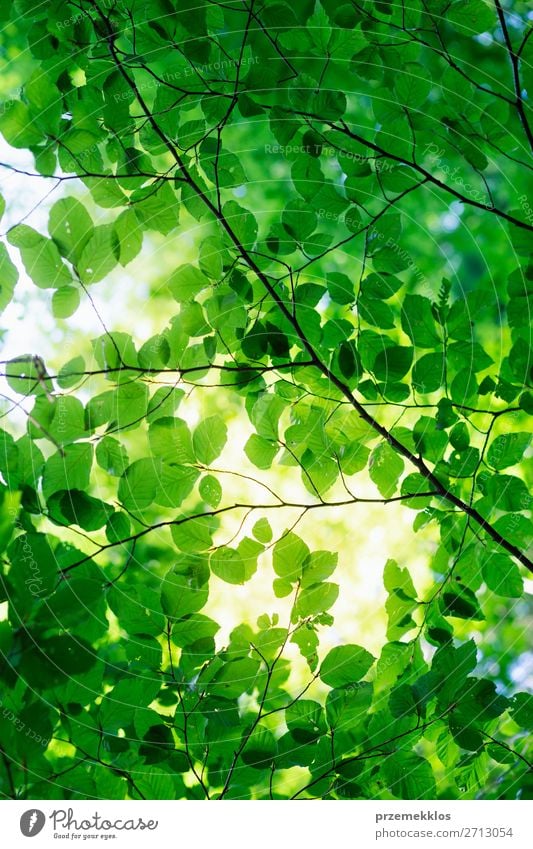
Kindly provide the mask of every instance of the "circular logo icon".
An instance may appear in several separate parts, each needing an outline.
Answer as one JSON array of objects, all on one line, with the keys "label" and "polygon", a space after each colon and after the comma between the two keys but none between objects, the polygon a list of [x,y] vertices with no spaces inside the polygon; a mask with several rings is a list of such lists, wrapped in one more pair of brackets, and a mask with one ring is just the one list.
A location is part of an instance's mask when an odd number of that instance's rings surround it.
[{"label": "circular logo icon", "polygon": [[44,826],[46,821],[45,815],[41,810],[35,809],[30,809],[22,814],[20,821],[20,829],[23,835],[27,837],[33,837],[40,833]]}]

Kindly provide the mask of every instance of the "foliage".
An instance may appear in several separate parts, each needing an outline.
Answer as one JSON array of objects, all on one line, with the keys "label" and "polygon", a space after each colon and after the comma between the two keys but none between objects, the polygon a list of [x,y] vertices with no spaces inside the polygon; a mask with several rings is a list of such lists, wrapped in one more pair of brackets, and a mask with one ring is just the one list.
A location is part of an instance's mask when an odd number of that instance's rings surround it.
[{"label": "foliage", "polygon": [[[140,255],[166,242],[175,245],[173,268],[157,282],[161,306],[158,334],[146,339],[116,328],[107,319],[101,336],[54,371],[27,341],[3,367],[11,406],[27,413],[23,433],[14,418],[0,431],[2,591],[9,612],[1,624],[0,792],[17,798],[522,798],[532,794],[526,735],[533,717],[533,696],[514,689],[511,665],[525,654],[523,578],[530,569],[529,419],[533,409],[530,322],[532,287],[527,243],[533,226],[526,198],[533,56],[525,5],[473,0],[391,2],[197,2],[193,11],[172,0],[51,0],[2,4],[3,35],[22,88],[1,107],[0,130],[9,146],[32,152],[34,181],[63,183],[67,190],[50,208],[47,233],[23,221],[10,228],[0,248],[0,309],[5,309],[16,291],[17,265],[44,291],[59,325]],[[336,551],[310,549],[294,524],[274,535],[268,516],[296,508],[323,523],[342,503],[364,522],[365,502],[399,502],[414,513],[413,533],[434,526],[436,540],[428,554],[428,587],[416,587],[409,570],[413,545],[383,565],[388,633],[378,657],[355,643],[321,649],[338,595]],[[272,603],[291,597],[288,622],[272,611],[233,629],[227,643],[216,637],[221,625],[204,612],[213,576],[233,587],[247,583],[259,568],[272,570]],[[232,448],[257,469],[258,498],[227,500],[226,479],[242,468],[220,469],[232,433],[222,405],[193,424],[187,404],[213,385],[243,405],[252,430]],[[288,500],[277,492],[275,471],[299,469],[301,482]],[[192,230],[198,238],[195,261],[183,261],[178,235]],[[234,514],[251,528],[229,538],[224,523]],[[293,649],[306,661],[306,680],[294,683]]]}]

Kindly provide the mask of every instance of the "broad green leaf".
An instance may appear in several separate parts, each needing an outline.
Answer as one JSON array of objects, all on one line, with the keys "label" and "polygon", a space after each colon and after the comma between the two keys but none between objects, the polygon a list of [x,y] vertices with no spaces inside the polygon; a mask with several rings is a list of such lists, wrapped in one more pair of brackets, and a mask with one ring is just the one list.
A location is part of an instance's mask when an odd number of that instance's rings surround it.
[{"label": "broad green leaf", "polygon": [[38,127],[32,117],[30,110],[23,102],[16,100],[11,100],[3,104],[2,112],[0,115],[0,131],[9,145],[16,148],[24,148],[39,144],[42,140],[44,134]]},{"label": "broad green leaf", "polygon": [[335,571],[338,561],[338,555],[336,552],[322,551],[314,551],[306,559],[304,563],[303,574],[301,582],[302,588],[306,588],[324,580],[329,577]]},{"label": "broad green leaf", "polygon": [[295,607],[295,615],[303,619],[327,611],[334,604],[338,597],[339,593],[339,586],[333,583],[323,582],[311,586],[303,590],[298,597],[297,603]]},{"label": "broad green leaf", "polygon": [[439,346],[441,341],[433,314],[431,302],[426,298],[419,295],[407,295],[403,302],[401,316],[402,328],[409,337],[415,346],[421,348],[434,348]]},{"label": "broad green leaf", "polygon": [[278,438],[279,420],[287,404],[279,396],[269,393],[265,393],[261,395],[252,408],[251,419],[257,431],[258,436],[267,441],[276,441]]},{"label": "broad green leaf", "polygon": [[342,687],[360,681],[369,670],[374,662],[374,657],[365,649],[356,645],[341,645],[330,650],[324,659],[320,668],[320,678],[327,685],[334,688]]},{"label": "broad green leaf", "polygon": [[121,265],[125,266],[134,259],[139,253],[142,247],[143,237],[143,232],[141,227],[138,223],[134,210],[130,209],[125,209],[117,218],[114,223],[114,236],[118,244],[118,260]]},{"label": "broad green leaf", "polygon": [[265,544],[271,541],[272,537],[272,530],[269,522],[267,518],[262,518],[257,521],[254,525],[252,531],[255,538],[260,542]]},{"label": "broad green leaf", "polygon": [[56,318],[64,319],[69,317],[75,313],[80,304],[80,290],[73,286],[63,286],[54,292],[52,299],[52,307],[53,313]]},{"label": "broad green leaf", "polygon": [[436,789],[434,776],[430,765],[427,760],[413,752],[403,751],[385,758],[381,770],[387,786],[391,793],[399,799],[422,800],[435,798]]},{"label": "broad green leaf", "polygon": [[504,434],[497,437],[490,443],[487,455],[487,463],[494,469],[499,470],[513,466],[521,460],[531,440],[530,434],[522,432]]},{"label": "broad green leaf", "polygon": [[200,482],[199,487],[199,494],[205,502],[214,508],[218,507],[222,498],[222,487],[218,479],[211,475],[205,475]]},{"label": "broad green leaf", "polygon": [[395,92],[399,100],[403,105],[416,109],[420,107],[425,101],[431,89],[431,80],[428,79],[427,72],[420,64],[407,62],[403,66],[395,78],[394,83]]},{"label": "broad green leaf", "polygon": [[18,278],[18,272],[15,266],[11,260],[4,244],[0,242],[0,314],[8,306],[12,299]]},{"label": "broad green leaf", "polygon": [[257,222],[253,214],[232,200],[225,203],[223,209],[223,213],[238,241],[246,248],[251,248],[255,242],[257,235]]},{"label": "broad green leaf", "polygon": [[469,588],[458,584],[444,589],[441,599],[441,605],[443,614],[447,616],[452,616],[463,619],[483,620],[485,618],[480,608],[475,595]]},{"label": "broad green leaf", "polygon": [[295,741],[300,744],[306,744],[316,740],[325,732],[325,725],[324,710],[321,704],[315,701],[308,699],[301,699],[288,707],[285,712],[285,719],[288,728]]},{"label": "broad green leaf", "polygon": [[182,418],[163,417],[151,424],[149,431],[149,440],[152,453],[166,462],[179,464],[194,463],[196,459],[193,448],[192,437],[187,424]]},{"label": "broad green leaf", "polygon": [[373,369],[375,376],[380,380],[389,383],[394,384],[407,374],[411,367],[413,356],[413,351],[412,347],[398,346],[393,345],[379,352],[374,362]]},{"label": "broad green leaf", "polygon": [[259,543],[245,536],[236,549],[231,549],[223,546],[212,553],[210,560],[211,569],[215,575],[228,583],[242,585],[251,578],[257,569],[257,557],[263,550],[263,546]]},{"label": "broad green leaf", "polygon": [[61,367],[58,374],[57,382],[60,388],[64,389],[68,389],[80,382],[85,370],[85,362],[82,356],[77,356],[70,360]]},{"label": "broad green leaf", "polygon": [[[417,391],[423,393],[428,393],[437,391],[444,381],[445,369],[444,359],[442,354],[437,353],[433,354],[426,354],[415,362],[412,374],[412,378],[413,388]],[[465,399],[464,391],[458,390],[462,403]]]},{"label": "broad green leaf", "polygon": [[66,197],[57,201],[50,210],[48,228],[50,235],[63,255],[71,262],[76,265],[85,246],[93,233],[93,223],[89,214],[81,202],[72,197]]},{"label": "broad green leaf", "polygon": [[523,728],[527,728],[531,731],[533,728],[533,697],[530,693],[520,692],[513,697],[510,712],[515,722]]},{"label": "broad green leaf", "polygon": [[279,445],[274,441],[265,439],[256,434],[252,434],[246,443],[244,447],[245,452],[249,460],[259,469],[269,469],[273,461],[279,450]]},{"label": "broad green leaf", "polygon": [[412,629],[415,625],[412,615],[417,605],[417,594],[407,567],[400,568],[395,560],[389,559],[384,567],[384,585],[389,594],[386,603],[386,611],[388,616],[387,637],[390,641],[398,640],[408,631]]},{"label": "broad green leaf", "polygon": [[80,253],[79,258],[76,264],[81,281],[87,285],[103,280],[110,271],[115,267],[117,260],[113,238],[113,229],[111,225],[100,225],[95,227]]},{"label": "broad green leaf", "polygon": [[194,553],[208,550],[212,545],[212,536],[211,536],[213,524],[210,516],[202,517],[188,516],[186,517],[179,517],[176,523],[172,525],[171,531],[174,542],[181,551]]},{"label": "broad green leaf", "polygon": [[315,230],[317,221],[315,212],[302,200],[296,200],[290,202],[283,212],[282,217],[283,226],[292,237],[298,241],[305,241]]},{"label": "broad green leaf", "polygon": [[54,453],[46,462],[43,477],[43,494],[47,498],[52,494],[60,490],[86,490],[89,485],[93,454],[93,447],[88,443],[78,443],[72,445],[68,445],[63,449]]},{"label": "broad green leaf", "polygon": [[280,577],[294,582],[301,577],[304,564],[309,555],[309,549],[303,540],[291,531],[286,531],[273,548],[273,567],[276,574]]},{"label": "broad green leaf", "polygon": [[9,243],[19,248],[24,266],[28,275],[36,286],[43,289],[50,288],[58,289],[63,286],[67,286],[72,283],[72,276],[62,260],[58,249],[54,241],[43,236],[25,225],[20,225],[9,232]]},{"label": "broad green leaf", "polygon": [[22,616],[25,611],[29,613],[36,600],[49,594],[53,590],[57,580],[58,565],[47,538],[44,534],[30,532],[18,536],[10,545],[7,552],[11,565],[9,573],[9,582],[16,594],[15,610],[19,607],[19,615]]},{"label": "broad green leaf", "polygon": [[194,298],[210,285],[207,277],[205,277],[199,269],[192,265],[186,264],[178,267],[171,276],[168,285],[171,293],[178,302],[187,302]]},{"label": "broad green leaf", "polygon": [[402,459],[387,442],[380,442],[372,452],[370,456],[369,473],[372,480],[377,486],[382,497],[389,498],[396,492],[398,480],[404,469],[404,463]]},{"label": "broad green leaf", "polygon": [[370,682],[361,682],[354,684],[333,689],[328,694],[326,700],[326,712],[328,725],[337,732],[353,732],[366,718],[372,702],[373,688]]},{"label": "broad green leaf", "polygon": [[129,465],[120,477],[118,489],[118,498],[127,511],[137,512],[145,510],[152,505],[158,492],[160,476],[160,464],[156,459],[145,458],[135,461]]},{"label": "broad green leaf", "polygon": [[208,598],[209,588],[207,583],[200,584],[190,572],[183,573],[179,568],[170,570],[164,577],[161,590],[161,604],[166,615],[178,620],[192,613],[196,613],[203,608]]},{"label": "broad green leaf", "polygon": [[506,555],[502,553],[488,551],[486,557],[482,565],[483,576],[488,588],[499,595],[514,598],[521,598],[524,589],[522,579],[517,565]]},{"label": "broad green leaf", "polygon": [[203,464],[208,465],[214,461],[221,453],[227,441],[227,428],[225,423],[220,416],[216,415],[204,419],[196,428],[193,434],[193,450],[198,460]]},{"label": "broad green leaf", "polygon": [[110,436],[104,436],[97,444],[95,455],[98,465],[109,474],[115,476],[121,476],[129,465],[128,455],[124,446],[117,440]]},{"label": "broad green leaf", "polygon": [[114,512],[114,508],[99,499],[95,498],[80,490],[70,489],[72,490],[55,492],[48,500],[47,504],[50,517],[59,524],[66,526],[73,524],[78,525],[86,531],[93,531],[103,527]]}]

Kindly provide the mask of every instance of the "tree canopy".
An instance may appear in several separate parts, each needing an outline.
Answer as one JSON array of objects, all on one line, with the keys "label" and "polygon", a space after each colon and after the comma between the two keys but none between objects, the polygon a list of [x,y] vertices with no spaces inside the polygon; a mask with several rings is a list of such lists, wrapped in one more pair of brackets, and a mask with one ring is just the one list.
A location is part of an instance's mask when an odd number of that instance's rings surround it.
[{"label": "tree canopy", "polygon": [[[96,339],[78,330],[75,343],[43,356],[22,324],[18,354],[3,359],[0,507],[1,589],[0,792],[4,798],[126,799],[429,799],[530,797],[533,697],[526,689],[531,576],[530,416],[533,412],[531,317],[533,212],[526,190],[531,171],[533,42],[526,3],[477,0],[296,0],[194,0],[17,0],[0,4],[0,62],[5,72],[0,128],[4,141],[3,179],[37,187],[47,226],[32,226],[35,209],[3,227],[0,245],[0,311],[36,301],[62,334],[84,309],[95,313],[101,329]],[[329,527],[341,510],[370,533],[369,512],[394,504],[413,518],[406,544],[384,563],[376,553],[369,582],[382,573],[386,622],[380,648],[335,640],[338,556],[356,556],[347,527],[339,546],[330,544]],[[269,584],[268,610],[223,634],[224,601],[259,572]],[[120,280],[125,310],[136,319],[125,326],[113,296]],[[318,548],[298,525],[311,516],[321,540]],[[226,584],[217,609],[209,606],[210,588]],[[425,557],[424,578],[411,572],[418,551]],[[34,286],[21,291],[20,274]]]}]

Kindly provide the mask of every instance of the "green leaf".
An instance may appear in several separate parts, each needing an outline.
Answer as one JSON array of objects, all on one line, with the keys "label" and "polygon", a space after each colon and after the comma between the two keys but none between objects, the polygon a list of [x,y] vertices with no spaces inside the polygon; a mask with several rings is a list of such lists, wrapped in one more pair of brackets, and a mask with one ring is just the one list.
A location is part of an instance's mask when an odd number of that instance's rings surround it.
[{"label": "green leaf", "polygon": [[271,541],[272,537],[272,530],[269,522],[266,518],[262,518],[257,521],[254,525],[252,531],[255,538],[260,542],[265,544]]},{"label": "green leaf", "polygon": [[227,428],[225,423],[219,415],[214,415],[203,420],[196,428],[193,435],[193,450],[200,463],[208,465],[214,461],[221,453],[227,441]]},{"label": "green leaf", "polygon": [[287,579],[293,582],[297,580],[301,577],[304,564],[309,555],[309,549],[303,540],[291,531],[286,531],[273,548],[273,567],[276,574],[281,578]]},{"label": "green leaf", "polygon": [[278,440],[279,421],[280,417],[286,406],[286,402],[277,395],[269,393],[263,393],[253,406],[251,414],[251,420],[257,431],[258,436],[264,440],[273,441]]},{"label": "green leaf", "polygon": [[40,396],[52,391],[52,386],[51,382],[47,376],[46,368],[44,363],[41,358],[30,354],[26,354],[13,358],[6,363],[5,370],[6,379],[10,388],[18,394],[27,396],[32,395]]},{"label": "green leaf", "polygon": [[124,446],[114,438],[109,436],[104,436],[97,445],[95,454],[98,465],[111,475],[120,477],[129,465],[129,461],[127,452]]},{"label": "green leaf", "polygon": [[195,463],[196,459],[191,435],[188,425],[184,420],[179,418],[164,417],[159,419],[150,425],[149,435],[150,449],[155,456],[169,463],[180,464]]},{"label": "green leaf", "polygon": [[292,237],[300,242],[305,241],[313,233],[316,228],[317,219],[315,213],[304,200],[294,200],[289,203],[282,214],[282,218],[283,226]]},{"label": "green leaf", "polygon": [[404,105],[411,108],[416,109],[424,103],[431,89],[431,81],[427,75],[427,71],[422,65],[412,62],[406,62],[396,76],[395,74],[394,85],[395,91],[400,102]]},{"label": "green leaf", "polygon": [[290,733],[296,742],[303,745],[310,743],[318,739],[326,731],[323,706],[319,703],[309,699],[301,699],[288,707],[285,712],[285,720]]},{"label": "green leaf", "polygon": [[434,799],[436,792],[435,779],[430,765],[427,760],[413,752],[403,751],[385,758],[381,770],[385,782],[390,792],[399,799],[418,800]]},{"label": "green leaf", "polygon": [[392,641],[400,639],[405,633],[413,628],[416,624],[412,617],[417,605],[417,594],[407,567],[400,568],[395,560],[389,559],[384,567],[384,585],[389,594],[385,606],[388,617],[387,639]]},{"label": "green leaf", "polygon": [[247,657],[233,659],[223,664],[221,668],[207,684],[207,689],[212,695],[223,697],[228,699],[237,698],[246,692],[250,692],[253,688],[260,665],[258,661]]},{"label": "green leaf", "polygon": [[192,613],[196,613],[204,607],[207,601],[209,593],[208,583],[202,582],[198,571],[193,569],[183,573],[181,566],[168,571],[163,580],[161,591],[161,604],[166,615],[174,619],[179,619]]},{"label": "green leaf", "polygon": [[523,728],[533,731],[533,695],[523,692],[518,692],[512,699],[512,704],[510,709],[510,713],[516,723]]},{"label": "green leaf", "polygon": [[210,516],[202,517],[189,516],[185,517],[178,517],[177,523],[172,525],[171,531],[173,540],[177,547],[182,551],[191,553],[205,551],[212,547],[212,522]]},{"label": "green leaf", "polygon": [[227,547],[220,547],[211,555],[210,566],[213,573],[222,580],[230,584],[241,585],[248,581],[257,570],[257,557],[263,550],[263,545],[249,538],[245,537],[235,550]]},{"label": "green leaf", "polygon": [[510,433],[501,435],[495,438],[490,444],[487,455],[487,462],[494,470],[500,470],[517,464],[523,457],[525,452],[528,447],[531,440],[531,435],[527,433],[524,432],[520,433]]},{"label": "green leaf", "polygon": [[80,253],[77,268],[81,281],[87,285],[103,280],[107,275],[117,264],[112,225],[100,225],[95,227]]},{"label": "green leaf", "polygon": [[51,236],[63,256],[76,265],[84,248],[93,233],[93,222],[85,207],[76,199],[72,197],[66,197],[59,200],[52,206],[49,216],[48,229]]},{"label": "green leaf", "polygon": [[20,101],[16,100],[11,100],[3,104],[2,111],[0,115],[0,131],[9,145],[16,148],[24,148],[36,145],[40,143],[44,134],[37,126],[28,107]]},{"label": "green leaf", "polygon": [[407,374],[411,367],[413,356],[413,348],[409,347],[392,345],[379,352],[374,362],[373,369],[375,376],[380,380],[392,384],[397,382]]},{"label": "green leaf", "polygon": [[19,614],[22,616],[25,610],[29,611],[36,600],[47,595],[53,590],[57,580],[58,565],[46,536],[41,534],[31,532],[20,535],[10,545],[7,552],[8,557],[11,562],[11,568],[9,574],[9,582],[13,587],[17,596],[16,610],[20,604]]},{"label": "green leaf", "polygon": [[482,564],[483,577],[489,589],[501,596],[513,598],[520,598],[524,590],[523,581],[517,565],[505,554],[494,552],[488,552]]},{"label": "green leaf", "polygon": [[131,526],[128,517],[123,513],[119,512],[115,512],[109,519],[106,525],[106,537],[110,543],[116,543],[126,539],[131,535]]},{"label": "green leaf", "polygon": [[55,242],[43,236],[25,225],[19,225],[8,232],[9,243],[19,248],[22,261],[28,275],[36,286],[40,288],[59,288],[63,286],[67,286],[73,282],[70,272],[64,264]]},{"label": "green leaf", "polygon": [[337,732],[353,732],[362,724],[367,717],[372,702],[373,688],[372,684],[368,682],[361,682],[344,687],[332,689],[327,695],[326,702],[326,712],[328,725]]},{"label": "green leaf", "polygon": [[143,237],[143,228],[139,225],[134,210],[130,208],[123,211],[114,222],[114,241],[118,246],[118,260],[121,265],[125,266],[131,262],[139,253],[142,247]]},{"label": "green leaf", "polygon": [[409,337],[415,346],[421,348],[433,348],[438,347],[441,343],[432,310],[432,305],[428,298],[418,295],[406,295],[402,306],[401,319],[402,328]]},{"label": "green leaf", "polygon": [[80,293],[79,289],[73,286],[63,286],[54,292],[52,299],[52,307],[53,313],[56,318],[64,319],[69,317],[75,313],[80,304]]},{"label": "green leaf", "polygon": [[104,526],[114,511],[112,507],[99,499],[94,498],[83,491],[71,489],[72,490],[55,492],[48,500],[48,508],[51,518],[59,524],[67,526],[74,523],[87,531],[94,531]]},{"label": "green leaf", "polygon": [[267,768],[277,754],[277,743],[272,733],[265,727],[259,725],[254,730],[250,736],[242,753],[242,759],[244,763],[258,770]]},{"label": "green leaf", "polygon": [[11,302],[13,296],[16,284],[18,280],[18,272],[15,266],[11,260],[4,244],[0,242],[0,315]]},{"label": "green leaf", "polygon": [[260,469],[269,469],[273,461],[279,450],[279,444],[273,440],[264,439],[256,434],[252,434],[244,446],[244,450],[251,463]]},{"label": "green leaf", "polygon": [[166,236],[177,226],[179,218],[179,209],[178,198],[168,182],[164,182],[155,192],[152,186],[136,190],[129,200],[134,204],[133,208],[138,221],[144,228],[155,230]]},{"label": "green leaf", "polygon": [[203,275],[201,271],[194,266],[189,264],[185,264],[178,267],[172,274],[168,284],[171,293],[176,300],[181,303],[189,301],[194,298],[210,285],[208,278]]},{"label": "green leaf", "polygon": [[202,499],[208,504],[214,508],[217,508],[222,498],[222,488],[217,478],[212,475],[205,475],[200,482],[199,487],[199,493]]},{"label": "green leaf", "polygon": [[309,616],[313,616],[326,611],[333,606],[339,595],[339,585],[332,583],[323,582],[311,586],[303,590],[298,597],[295,609],[295,615],[303,619]]},{"label": "green leaf", "polygon": [[[426,354],[415,362],[412,374],[412,378],[413,388],[417,391],[424,393],[434,392],[439,389],[444,380],[445,372],[445,365],[443,355],[438,353],[433,354]],[[461,402],[464,402],[464,396],[461,394]]]},{"label": "green leaf", "polygon": [[234,201],[227,201],[223,207],[223,213],[231,228],[239,242],[246,248],[251,248],[255,242],[257,237],[257,222],[253,214]]},{"label": "green leaf", "polygon": [[366,649],[356,645],[341,645],[330,650],[323,661],[320,668],[320,678],[327,685],[334,688],[342,687],[359,681],[369,670],[375,659]]},{"label": "green leaf", "polygon": [[452,26],[458,26],[467,36],[471,36],[480,33],[493,29],[495,22],[495,15],[493,10],[482,0],[456,0],[451,5],[447,13],[447,18]]},{"label": "green leaf", "polygon": [[118,498],[127,511],[136,512],[141,512],[152,505],[156,497],[158,491],[161,468],[157,458],[143,458],[130,464],[120,477],[118,489]]},{"label": "green leaf", "polygon": [[173,624],[172,633],[172,641],[181,648],[192,644],[204,639],[214,637],[220,629],[220,625],[212,619],[200,613],[194,613]]},{"label": "green leaf", "polygon": [[382,497],[389,498],[396,492],[398,480],[404,469],[404,464],[403,460],[391,447],[387,442],[381,442],[373,450],[370,456],[369,470],[370,478],[377,486]]},{"label": "green leaf", "polygon": [[338,561],[338,555],[336,552],[322,551],[315,551],[310,554],[304,562],[303,573],[301,581],[301,587],[304,588],[310,587],[326,579],[335,571]]},{"label": "green leaf", "polygon": [[344,305],[352,303],[355,299],[354,285],[347,275],[336,272],[332,272],[327,275],[327,290],[333,302],[340,305]]},{"label": "green leaf", "polygon": [[485,618],[480,608],[475,595],[469,588],[458,585],[454,587],[448,588],[443,591],[441,601],[442,613],[447,616],[452,616],[463,619],[483,620]]},{"label": "green leaf", "polygon": [[531,502],[531,497],[527,487],[523,480],[514,476],[509,475],[495,474],[488,480],[485,491],[486,495],[491,501],[494,507],[507,512],[520,511],[528,508]]},{"label": "green leaf", "polygon": [[305,625],[296,630],[291,637],[291,642],[297,645],[303,658],[305,659],[311,671],[315,670],[318,664],[318,657],[317,650],[319,642],[316,632],[312,625]]},{"label": "green leaf", "polygon": [[89,485],[93,454],[93,447],[86,442],[66,446],[62,451],[56,451],[46,462],[43,477],[43,493],[46,499],[52,494],[60,490],[86,490]]},{"label": "green leaf", "polygon": [[59,371],[57,381],[60,388],[65,389],[71,388],[81,381],[83,374],[85,371],[85,362],[82,356],[77,356],[63,365]]}]

